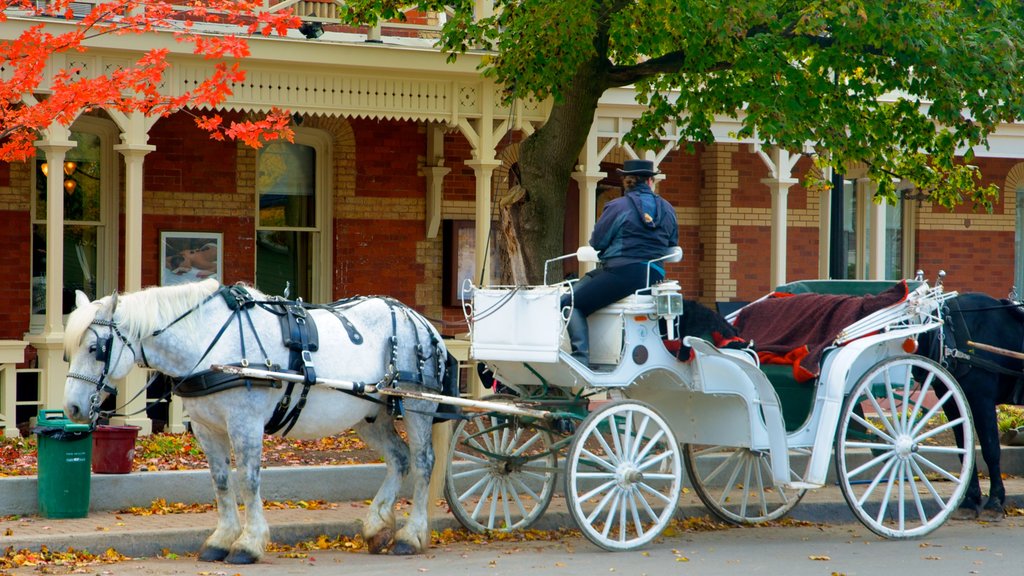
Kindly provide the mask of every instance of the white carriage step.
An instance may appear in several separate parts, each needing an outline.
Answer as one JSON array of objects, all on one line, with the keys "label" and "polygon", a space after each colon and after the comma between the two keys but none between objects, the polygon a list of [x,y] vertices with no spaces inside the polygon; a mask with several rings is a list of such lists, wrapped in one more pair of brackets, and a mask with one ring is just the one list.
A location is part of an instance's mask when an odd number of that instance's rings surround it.
[{"label": "white carriage step", "polygon": [[818,489],[824,487],[824,484],[815,483],[800,481],[793,481],[795,482],[790,482],[784,485],[785,489],[800,490],[811,490]]}]

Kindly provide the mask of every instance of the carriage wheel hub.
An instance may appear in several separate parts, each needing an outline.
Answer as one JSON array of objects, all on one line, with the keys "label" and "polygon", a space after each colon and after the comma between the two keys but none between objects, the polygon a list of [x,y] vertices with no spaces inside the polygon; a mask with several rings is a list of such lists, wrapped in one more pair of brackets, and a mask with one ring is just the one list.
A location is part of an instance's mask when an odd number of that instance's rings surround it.
[{"label": "carriage wheel hub", "polygon": [[897,438],[894,445],[898,457],[902,459],[908,459],[917,448],[916,444],[910,436],[904,435]]},{"label": "carriage wheel hub", "polygon": [[643,472],[630,465],[620,467],[616,474],[617,483],[624,488],[628,487],[643,480]]}]

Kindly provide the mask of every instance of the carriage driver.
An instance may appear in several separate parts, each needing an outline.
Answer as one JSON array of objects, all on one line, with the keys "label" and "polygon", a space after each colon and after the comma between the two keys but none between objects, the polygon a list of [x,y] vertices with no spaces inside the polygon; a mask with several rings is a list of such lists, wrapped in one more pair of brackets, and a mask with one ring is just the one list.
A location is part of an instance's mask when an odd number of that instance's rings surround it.
[{"label": "carriage driver", "polygon": [[[586,274],[573,288],[574,295],[562,296],[561,307],[574,306],[568,322],[568,328],[573,356],[585,366],[589,366],[589,329],[586,317],[603,307],[646,287],[648,279],[648,261],[662,257],[678,244],[678,226],[674,208],[665,200],[654,193],[651,187],[656,172],[653,162],[646,160],[627,160],[618,172],[622,177],[624,195],[607,202],[588,243],[599,252],[600,262],[598,268]],[[666,273],[659,263],[651,264],[650,277],[651,284],[660,282]]]}]

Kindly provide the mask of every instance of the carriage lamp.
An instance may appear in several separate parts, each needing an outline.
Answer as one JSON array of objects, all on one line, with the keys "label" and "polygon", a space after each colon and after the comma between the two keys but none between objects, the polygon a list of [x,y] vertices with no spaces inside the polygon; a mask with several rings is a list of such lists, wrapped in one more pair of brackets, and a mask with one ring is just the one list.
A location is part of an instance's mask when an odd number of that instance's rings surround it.
[{"label": "carriage lamp", "polygon": [[683,299],[678,282],[674,281],[664,282],[652,287],[652,294],[654,297],[656,308],[656,313],[660,316],[673,316],[683,314]]}]

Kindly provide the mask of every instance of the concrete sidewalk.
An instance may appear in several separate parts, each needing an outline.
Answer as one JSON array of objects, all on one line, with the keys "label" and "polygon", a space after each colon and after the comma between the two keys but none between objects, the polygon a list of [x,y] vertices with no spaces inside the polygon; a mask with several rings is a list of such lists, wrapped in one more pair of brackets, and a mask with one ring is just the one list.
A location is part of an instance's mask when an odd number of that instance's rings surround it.
[{"label": "concrete sidewalk", "polygon": [[[169,503],[213,502],[213,489],[208,470],[182,472],[139,472],[123,475],[91,475],[90,515],[79,519],[48,519],[37,516],[36,477],[0,478],[0,548],[39,550],[43,545],[52,550],[64,550],[70,547],[101,553],[110,547],[130,557],[159,555],[165,550],[179,554],[195,552],[216,525],[216,512],[140,516],[116,511],[134,506],[148,508],[155,499],[162,498]],[[333,508],[324,510],[290,509],[265,511],[272,541],[279,544],[292,544],[326,535],[330,537],[358,535],[368,507],[367,502],[379,486],[383,465],[345,465],[341,466],[266,468],[263,475],[263,497],[275,501],[323,500],[334,504]],[[823,488],[810,491],[788,516],[793,519],[829,523],[851,523],[856,521],[838,487],[831,483]],[[1004,462],[1011,477],[1006,482],[1009,502],[1019,507],[1024,498],[1023,449],[1004,449]],[[545,529],[574,527],[562,496],[556,495],[546,513],[532,528]],[[683,518],[710,515],[691,490],[682,495],[679,512]],[[434,531],[460,527],[454,517],[446,511],[438,509],[431,524]],[[12,520],[10,515],[23,515]]]}]

